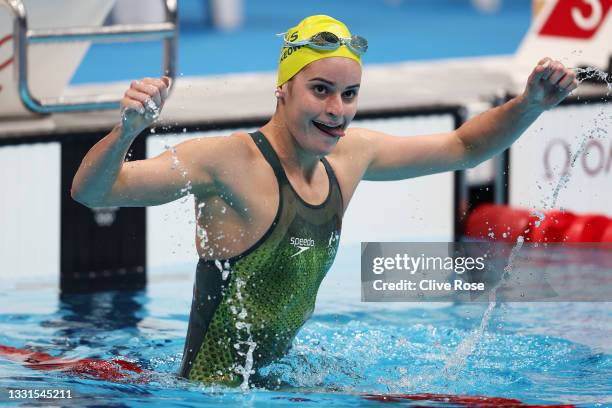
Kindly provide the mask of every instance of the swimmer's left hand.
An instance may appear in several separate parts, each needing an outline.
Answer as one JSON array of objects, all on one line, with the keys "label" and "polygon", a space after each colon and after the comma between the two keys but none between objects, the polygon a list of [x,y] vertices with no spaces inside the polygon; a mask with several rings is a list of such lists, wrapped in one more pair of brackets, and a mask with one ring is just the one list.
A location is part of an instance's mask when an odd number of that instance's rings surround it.
[{"label": "swimmer's left hand", "polygon": [[527,82],[527,85],[523,96],[529,105],[542,110],[547,110],[552,108],[558,104],[577,88],[578,84],[575,73],[570,68],[566,68],[561,62],[546,57],[540,61],[531,74]]}]

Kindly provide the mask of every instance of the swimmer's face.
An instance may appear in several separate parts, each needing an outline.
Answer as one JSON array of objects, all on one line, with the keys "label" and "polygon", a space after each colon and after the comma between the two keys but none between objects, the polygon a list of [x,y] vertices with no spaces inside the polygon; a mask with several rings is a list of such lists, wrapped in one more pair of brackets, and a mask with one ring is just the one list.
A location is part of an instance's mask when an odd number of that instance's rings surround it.
[{"label": "swimmer's face", "polygon": [[[356,61],[341,57],[331,57],[312,62],[297,74],[287,85],[285,104],[286,123],[299,145],[304,149],[318,155],[325,155],[331,152],[355,115],[357,110],[357,99],[361,77],[361,66]],[[321,125],[340,126],[335,129],[328,129]]]}]

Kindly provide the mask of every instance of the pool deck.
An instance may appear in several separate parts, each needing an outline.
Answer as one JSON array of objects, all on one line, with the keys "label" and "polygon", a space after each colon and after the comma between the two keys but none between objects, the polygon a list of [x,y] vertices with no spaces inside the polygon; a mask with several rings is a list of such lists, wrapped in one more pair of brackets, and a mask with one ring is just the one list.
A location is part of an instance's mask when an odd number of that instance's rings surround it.
[{"label": "pool deck", "polygon": [[[498,56],[384,64],[365,65],[360,98],[359,112],[388,111],[403,109],[426,109],[432,107],[462,106],[476,110],[488,107],[495,99],[520,92],[523,86],[511,74],[512,56]],[[218,75],[201,77],[179,77],[162,113],[158,126],[195,126],[210,123],[238,123],[262,121],[271,116],[275,107],[274,91],[275,72]],[[62,134],[110,130],[118,121],[119,113],[115,110],[110,111],[56,114],[44,116],[32,115],[19,118],[3,120],[0,138],[57,136]],[[78,95],[107,94],[121,96],[129,84],[124,81],[110,83],[69,86],[64,96]],[[600,95],[601,87],[582,85],[577,96]]]}]

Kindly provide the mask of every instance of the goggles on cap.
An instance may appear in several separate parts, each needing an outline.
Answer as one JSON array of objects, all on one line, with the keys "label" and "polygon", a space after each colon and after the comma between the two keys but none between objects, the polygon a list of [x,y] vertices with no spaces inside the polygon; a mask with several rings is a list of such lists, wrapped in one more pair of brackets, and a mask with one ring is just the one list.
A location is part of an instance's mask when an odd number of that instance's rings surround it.
[{"label": "goggles on cap", "polygon": [[368,42],[363,36],[354,35],[349,38],[339,38],[336,34],[325,31],[314,35],[308,39],[292,41],[287,41],[285,33],[278,34],[284,36],[284,47],[290,48],[304,46],[319,50],[335,50],[344,45],[354,53],[360,56],[366,52],[368,48]]}]

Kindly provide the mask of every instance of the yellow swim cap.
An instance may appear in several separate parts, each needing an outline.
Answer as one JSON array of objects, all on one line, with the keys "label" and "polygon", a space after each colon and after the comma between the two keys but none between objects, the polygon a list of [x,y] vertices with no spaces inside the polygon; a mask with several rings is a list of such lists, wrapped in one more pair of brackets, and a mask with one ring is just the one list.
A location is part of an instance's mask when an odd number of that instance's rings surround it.
[{"label": "yellow swim cap", "polygon": [[[282,47],[279,61],[277,86],[280,86],[289,80],[302,69],[310,63],[320,59],[332,57],[343,57],[352,59],[361,64],[361,60],[360,56],[351,51],[345,44],[334,50],[319,50],[311,48],[307,46],[297,47]],[[297,41],[309,39],[314,35],[321,32],[330,32],[341,38],[350,38],[351,34],[345,24],[327,15],[314,15],[304,19],[296,26],[288,30],[284,38],[289,41]]]}]

